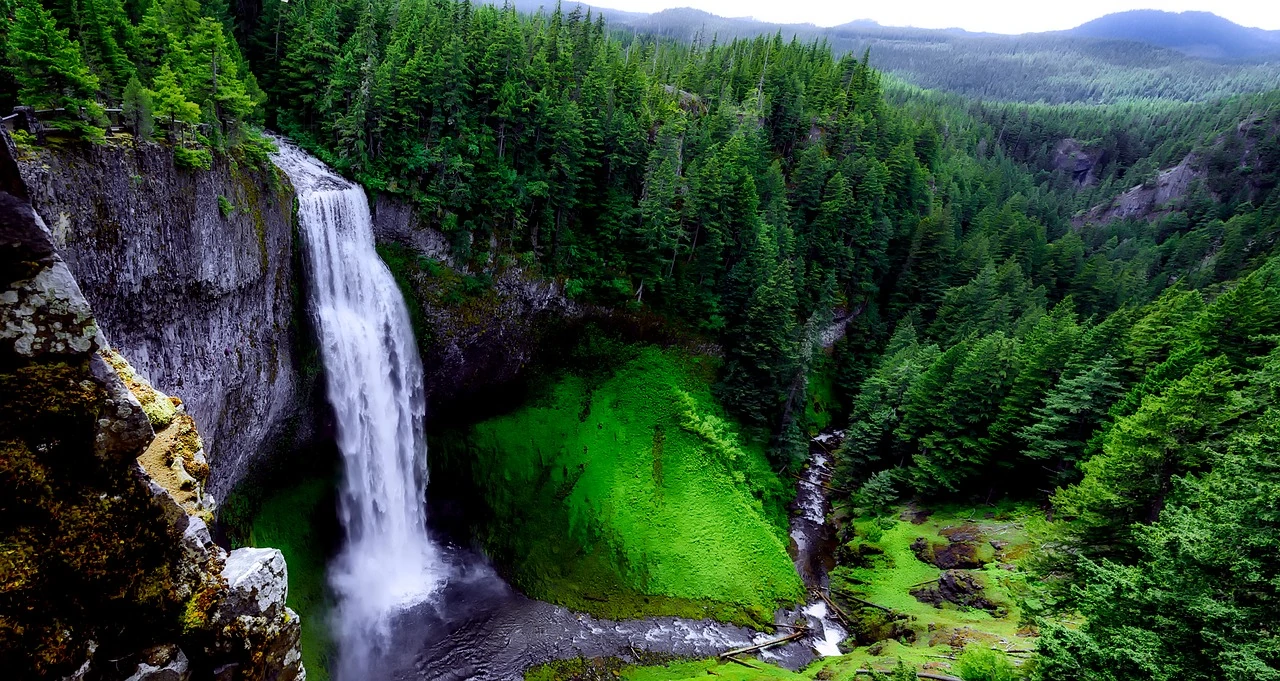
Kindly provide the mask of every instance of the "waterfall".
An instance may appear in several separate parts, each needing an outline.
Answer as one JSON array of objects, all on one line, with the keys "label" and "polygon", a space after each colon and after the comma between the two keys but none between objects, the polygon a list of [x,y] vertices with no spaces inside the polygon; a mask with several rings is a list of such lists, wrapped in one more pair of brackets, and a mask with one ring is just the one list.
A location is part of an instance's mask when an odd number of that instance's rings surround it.
[{"label": "waterfall", "polygon": [[337,443],[344,461],[339,511],[347,542],[330,568],[329,579],[338,601],[333,623],[339,649],[338,679],[364,679],[388,640],[390,619],[406,607],[421,601],[442,585],[446,569],[427,535],[425,511],[426,463],[424,378],[406,306],[389,270],[375,253],[370,209],[363,191],[296,147],[277,139],[279,150],[272,158],[295,185],[304,260],[310,282],[310,306],[319,339],[329,398],[337,420]]}]

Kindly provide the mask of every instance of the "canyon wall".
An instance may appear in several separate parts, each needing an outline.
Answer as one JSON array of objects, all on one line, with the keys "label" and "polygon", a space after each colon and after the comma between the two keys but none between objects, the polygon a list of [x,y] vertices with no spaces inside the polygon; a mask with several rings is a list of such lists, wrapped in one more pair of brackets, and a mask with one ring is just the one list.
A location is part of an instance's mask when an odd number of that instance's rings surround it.
[{"label": "canyon wall", "polygon": [[373,200],[375,236],[383,249],[398,247],[404,251],[388,259],[411,309],[423,361],[429,411],[428,416],[455,401],[516,379],[534,358],[543,340],[568,324],[605,316],[607,312],[569,301],[556,281],[537,277],[514,262],[500,263],[491,261],[474,273],[453,258],[446,235],[420,222],[412,207],[383,195]]},{"label": "canyon wall", "polygon": [[19,166],[34,208],[46,219],[54,242],[94,310],[108,342],[157,388],[180,397],[202,431],[212,472],[208,491],[219,501],[269,449],[306,439],[316,420],[311,408],[319,363],[303,361],[307,330],[299,330],[301,285],[294,266],[293,189],[269,161],[216,155],[211,171],[176,168],[172,150],[157,144],[131,145],[108,142],[19,149]]}]

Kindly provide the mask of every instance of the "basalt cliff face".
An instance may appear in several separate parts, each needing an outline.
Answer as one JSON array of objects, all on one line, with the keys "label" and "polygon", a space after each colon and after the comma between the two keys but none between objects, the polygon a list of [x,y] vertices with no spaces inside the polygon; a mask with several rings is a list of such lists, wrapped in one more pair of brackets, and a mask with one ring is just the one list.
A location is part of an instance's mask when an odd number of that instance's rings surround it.
[{"label": "basalt cliff face", "polygon": [[241,549],[226,553],[209,536],[208,468],[199,432],[182,402],[154,389],[123,357],[107,348],[89,303],[41,217],[29,204],[8,137],[0,133],[0,382],[0,553],[0,666],[7,678],[138,679],[185,681],[194,677],[250,681],[303,681],[297,616],[284,606],[288,580],[283,557],[274,549]]},{"label": "basalt cliff face", "polygon": [[210,171],[176,168],[171,149],[155,144],[132,146],[78,144],[20,150],[19,166],[34,208],[47,221],[52,240],[94,311],[107,340],[159,389],[181,398],[200,429],[212,470],[207,492],[219,501],[269,450],[305,439],[314,428],[315,366],[304,370],[299,348],[307,347],[306,330],[299,330],[301,286],[294,266],[293,191],[286,178],[268,163],[218,155]]},{"label": "basalt cliff face", "polygon": [[557,282],[534,276],[515,262],[500,263],[491,259],[485,266],[469,268],[455,261],[446,235],[422,222],[410,206],[381,195],[373,202],[375,235],[385,255],[392,249],[388,260],[411,309],[423,361],[429,409],[428,418],[440,408],[516,379],[535,358],[543,340],[569,326],[590,319],[610,317],[609,312],[577,304],[566,297]]}]

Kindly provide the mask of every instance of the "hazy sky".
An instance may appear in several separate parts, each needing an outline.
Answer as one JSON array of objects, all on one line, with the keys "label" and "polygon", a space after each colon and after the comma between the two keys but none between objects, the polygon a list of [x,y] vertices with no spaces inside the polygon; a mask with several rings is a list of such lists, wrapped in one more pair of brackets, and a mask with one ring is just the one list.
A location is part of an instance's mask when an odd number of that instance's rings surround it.
[{"label": "hazy sky", "polygon": [[653,12],[672,7],[693,7],[723,16],[738,17],[749,16],[768,21],[791,23],[809,22],[824,26],[831,26],[857,19],[871,19],[885,25],[930,28],[957,27],[975,31],[1014,33],[1067,29],[1109,13],[1133,9],[1193,10],[1210,11],[1242,25],[1280,30],[1280,0],[1029,0],[877,0],[873,1],[801,0],[585,0],[587,4],[630,11]]}]

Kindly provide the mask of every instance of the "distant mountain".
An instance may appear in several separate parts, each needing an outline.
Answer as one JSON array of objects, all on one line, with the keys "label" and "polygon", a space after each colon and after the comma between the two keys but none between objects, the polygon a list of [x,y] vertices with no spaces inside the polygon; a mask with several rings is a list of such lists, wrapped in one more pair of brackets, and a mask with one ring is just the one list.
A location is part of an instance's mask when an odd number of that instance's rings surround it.
[{"label": "distant mountain", "polygon": [[[604,16],[613,31],[658,36],[684,42],[722,40],[780,34],[784,40],[825,41],[837,54],[870,52],[871,65],[910,84],[988,100],[1058,103],[1073,102],[1097,104],[1137,98],[1154,98],[1187,101],[1213,99],[1239,93],[1275,90],[1280,82],[1280,57],[1267,62],[1241,62],[1234,51],[1222,48],[1231,57],[1206,58],[1143,39],[1135,29],[1133,37],[1077,35],[1069,31],[1012,36],[951,29],[939,30],[882,26],[866,19],[828,28],[807,24],[777,24],[749,18],[729,18],[690,8],[676,8],[650,14],[632,13],[564,1],[561,12],[582,11]],[[500,4],[511,1],[518,11],[551,13],[556,8],[556,0],[479,0]],[[1214,17],[1251,35],[1270,32],[1244,28]],[[1088,31],[1089,24],[1073,30]],[[1195,44],[1210,44],[1206,38]]]},{"label": "distant mountain", "polygon": [[1280,32],[1241,26],[1209,12],[1190,11],[1177,13],[1154,10],[1136,10],[1106,15],[1062,33],[1071,36],[1135,41],[1177,50],[1189,55],[1210,59],[1257,59],[1280,58]]}]

